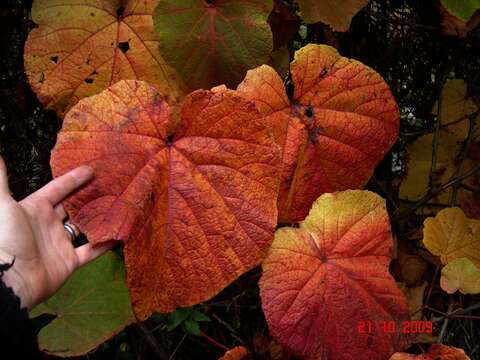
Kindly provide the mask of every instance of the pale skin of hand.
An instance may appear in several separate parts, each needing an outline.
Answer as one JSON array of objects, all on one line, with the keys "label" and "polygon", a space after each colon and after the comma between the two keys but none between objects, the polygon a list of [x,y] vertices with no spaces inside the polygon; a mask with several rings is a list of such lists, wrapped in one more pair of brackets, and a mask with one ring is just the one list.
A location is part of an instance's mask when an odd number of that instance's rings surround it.
[{"label": "pale skin of hand", "polygon": [[6,167],[4,162],[0,156],[0,263],[11,263],[15,257],[14,264],[9,270],[5,271],[2,279],[7,286],[12,288],[21,301],[21,306],[30,309],[51,296],[58,290],[75,270],[93,260],[111,248],[113,243],[107,243],[94,247],[89,243],[76,248],[72,245],[71,238],[64,228],[63,223],[67,215],[61,203],[68,195],[86,184],[94,178],[93,169],[86,166],[79,167],[53,180],[42,188],[18,203],[10,196]]}]

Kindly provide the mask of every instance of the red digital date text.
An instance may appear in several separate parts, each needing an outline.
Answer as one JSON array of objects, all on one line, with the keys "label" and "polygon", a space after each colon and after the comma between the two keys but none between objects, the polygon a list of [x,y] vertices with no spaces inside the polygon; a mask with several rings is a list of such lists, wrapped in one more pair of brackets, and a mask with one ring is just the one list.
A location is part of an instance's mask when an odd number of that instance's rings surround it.
[{"label": "red digital date text", "polygon": [[433,330],[433,326],[431,321],[405,321],[398,325],[395,321],[391,320],[390,321],[382,320],[373,321],[371,320],[366,320],[362,321],[359,321],[357,325],[357,332],[361,334],[369,334],[381,332],[382,333],[388,333],[392,334],[398,331],[407,334],[416,334],[429,333],[431,334]]}]

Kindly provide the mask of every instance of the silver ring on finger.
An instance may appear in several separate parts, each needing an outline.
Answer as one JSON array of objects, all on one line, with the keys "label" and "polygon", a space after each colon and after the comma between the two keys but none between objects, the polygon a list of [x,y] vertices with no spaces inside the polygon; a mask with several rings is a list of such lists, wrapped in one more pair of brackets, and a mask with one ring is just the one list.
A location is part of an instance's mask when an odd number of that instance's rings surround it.
[{"label": "silver ring on finger", "polygon": [[76,239],[78,235],[76,232],[76,231],[72,225],[67,222],[63,223],[63,225],[64,228],[68,234],[72,242]]}]

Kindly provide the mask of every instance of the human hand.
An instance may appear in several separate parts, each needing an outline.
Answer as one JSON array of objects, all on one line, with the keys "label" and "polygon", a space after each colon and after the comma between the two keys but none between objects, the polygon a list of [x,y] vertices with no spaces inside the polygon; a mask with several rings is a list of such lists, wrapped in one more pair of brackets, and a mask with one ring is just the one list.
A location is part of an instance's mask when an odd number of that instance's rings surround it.
[{"label": "human hand", "polygon": [[67,215],[62,205],[61,201],[72,192],[89,182],[94,176],[92,169],[86,166],[79,167],[53,180],[45,186],[20,202],[15,201],[11,196],[9,191],[6,167],[0,156],[0,263],[11,263],[15,257],[14,265],[2,275],[4,283],[13,289],[16,295],[20,298],[22,307],[32,308],[55,293],[72,273],[79,267],[91,261],[112,247],[114,243],[107,243],[94,247],[89,243],[74,249],[69,233],[65,230],[63,223]]}]

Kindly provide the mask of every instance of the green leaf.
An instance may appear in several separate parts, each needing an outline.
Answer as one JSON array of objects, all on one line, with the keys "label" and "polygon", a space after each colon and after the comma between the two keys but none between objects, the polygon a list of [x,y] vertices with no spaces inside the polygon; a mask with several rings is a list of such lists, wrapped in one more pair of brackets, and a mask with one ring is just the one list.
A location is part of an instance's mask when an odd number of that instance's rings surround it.
[{"label": "green leaf", "polygon": [[42,329],[39,334],[39,347],[47,352],[63,357],[83,355],[118,333],[129,324],[135,321],[125,280],[125,272],[123,263],[117,254],[109,252],[91,263],[77,270],[59,291],[51,298],[32,310],[31,317],[45,313],[57,316],[54,320]]},{"label": "green leaf", "polygon": [[194,0],[161,0],[154,12],[153,17],[156,30],[159,34],[160,51],[167,62],[177,69],[191,89],[206,88],[225,83],[229,88],[234,88],[243,78],[248,70],[268,61],[270,53],[273,49],[273,37],[267,19],[273,7],[272,0],[212,0],[208,1]]},{"label": "green leaf", "polygon": [[211,320],[209,317],[202,313],[196,310],[194,310],[190,318],[195,321],[200,322],[210,322]]},{"label": "green leaf", "polygon": [[453,15],[465,22],[469,22],[468,21],[477,9],[480,9],[480,0],[441,0],[442,3],[447,10]]},{"label": "green leaf", "polygon": [[168,315],[168,323],[166,327],[167,331],[170,331],[174,329],[187,319],[189,319],[193,311],[193,308],[189,307],[190,308],[180,308],[173,312]]},{"label": "green leaf", "polygon": [[196,336],[200,336],[200,330],[198,322],[196,322],[192,320],[186,320],[184,323],[185,331],[190,334]]}]

